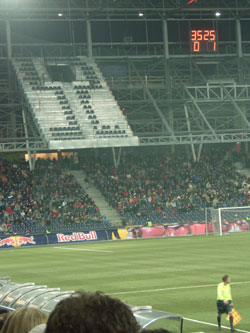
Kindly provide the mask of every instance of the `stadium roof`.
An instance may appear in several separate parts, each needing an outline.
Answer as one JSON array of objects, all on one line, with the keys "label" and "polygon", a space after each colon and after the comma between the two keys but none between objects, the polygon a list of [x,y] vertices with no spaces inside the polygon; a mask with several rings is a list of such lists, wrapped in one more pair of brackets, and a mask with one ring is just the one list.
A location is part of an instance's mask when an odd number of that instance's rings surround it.
[{"label": "stadium roof", "polygon": [[[104,19],[111,18],[138,18],[138,11],[142,12],[148,18],[160,18],[164,17],[171,18],[208,18],[213,17],[216,10],[222,10],[224,18],[248,17],[250,10],[250,0],[192,0],[164,0],[75,0],[57,0],[53,1],[49,0],[2,0],[0,6],[0,19],[4,20],[9,19],[13,20],[52,19],[86,19],[87,17]],[[62,16],[58,16],[58,13],[62,13]]]},{"label": "stadium roof", "polygon": [[[142,145],[194,144],[250,141],[250,115],[249,111],[250,81],[250,39],[249,35],[250,7],[250,0],[57,0],[0,0],[0,107],[0,131],[4,142],[0,147],[0,151],[35,151],[45,150],[32,116],[27,113],[27,119],[29,142],[25,136],[22,109],[26,106],[19,94],[19,90],[12,67],[6,64],[11,57],[43,57],[87,55],[90,48],[98,64],[106,74],[104,75],[135,133],[139,135]],[[215,27],[218,34],[218,46],[216,54],[210,53],[192,54],[190,46],[189,29],[198,27]],[[179,136],[179,141],[165,129],[167,121],[173,129],[175,135]],[[169,58],[165,51],[164,44],[168,45]],[[221,16],[217,17],[215,12],[220,12]],[[237,39],[240,30],[243,34]],[[242,20],[236,22],[237,17]]]}]

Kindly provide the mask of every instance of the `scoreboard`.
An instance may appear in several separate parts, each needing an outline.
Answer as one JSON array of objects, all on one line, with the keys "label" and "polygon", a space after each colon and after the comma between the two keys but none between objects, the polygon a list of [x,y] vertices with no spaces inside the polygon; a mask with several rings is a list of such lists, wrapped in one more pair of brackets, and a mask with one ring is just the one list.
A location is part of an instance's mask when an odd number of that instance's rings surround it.
[{"label": "scoreboard", "polygon": [[190,37],[191,49],[192,53],[197,53],[195,54],[204,53],[215,53],[217,50],[217,37],[216,30],[212,29],[205,29],[207,30],[199,29],[194,29],[190,31]]}]

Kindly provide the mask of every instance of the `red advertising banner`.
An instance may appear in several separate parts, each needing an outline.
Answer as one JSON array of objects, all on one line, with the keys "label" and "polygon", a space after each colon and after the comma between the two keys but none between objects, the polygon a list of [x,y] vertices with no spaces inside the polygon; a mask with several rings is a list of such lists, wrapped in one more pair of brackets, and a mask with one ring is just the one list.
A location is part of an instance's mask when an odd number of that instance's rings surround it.
[{"label": "red advertising banner", "polygon": [[[204,223],[196,223],[194,224],[187,223],[183,224],[179,224],[168,226],[164,225],[147,227],[149,226],[132,227],[125,229],[118,229],[116,233],[113,232],[112,240],[119,239],[147,238],[162,237],[171,237],[195,235],[215,234],[216,232],[215,227],[213,223],[208,223],[207,225]],[[250,224],[246,221],[242,221],[238,222],[223,222],[222,229],[224,233],[240,232],[250,230]]]}]

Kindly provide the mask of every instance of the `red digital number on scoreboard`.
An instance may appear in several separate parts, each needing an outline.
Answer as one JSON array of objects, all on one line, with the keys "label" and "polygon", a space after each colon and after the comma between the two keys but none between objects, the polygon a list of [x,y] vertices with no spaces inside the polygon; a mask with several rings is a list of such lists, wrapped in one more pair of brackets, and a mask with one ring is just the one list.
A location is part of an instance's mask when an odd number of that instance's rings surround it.
[{"label": "red digital number on scoreboard", "polygon": [[192,51],[196,53],[198,53],[202,51],[211,51],[216,52],[217,46],[216,35],[216,31],[214,30],[191,30],[191,35]]}]

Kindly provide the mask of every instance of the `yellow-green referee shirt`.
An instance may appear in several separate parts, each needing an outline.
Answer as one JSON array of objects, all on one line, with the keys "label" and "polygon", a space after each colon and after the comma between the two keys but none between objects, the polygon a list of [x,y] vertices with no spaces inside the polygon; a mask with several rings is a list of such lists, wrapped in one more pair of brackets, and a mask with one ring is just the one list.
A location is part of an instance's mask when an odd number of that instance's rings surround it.
[{"label": "yellow-green referee shirt", "polygon": [[217,291],[217,300],[224,301],[224,300],[227,301],[232,300],[232,298],[230,284],[226,284],[225,286],[224,282],[222,282],[218,284]]}]

